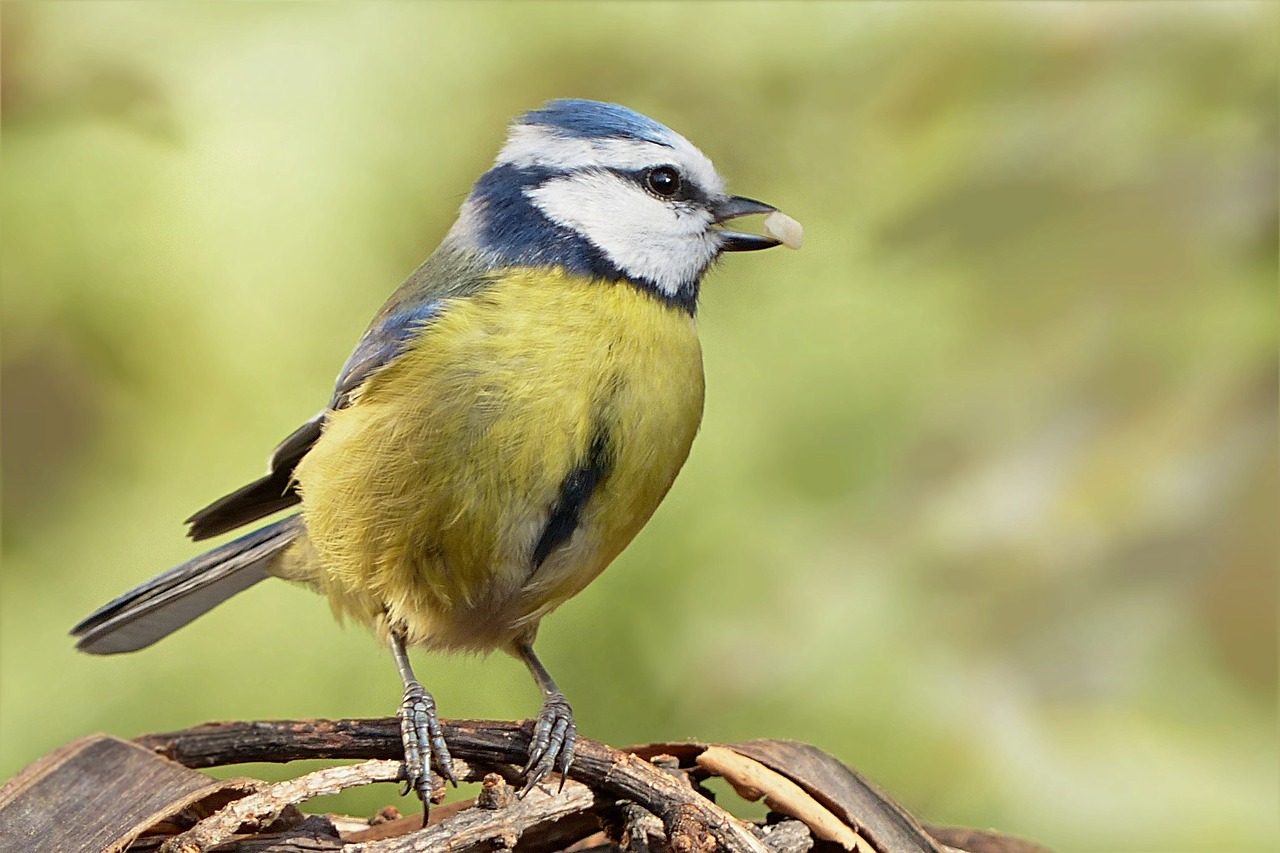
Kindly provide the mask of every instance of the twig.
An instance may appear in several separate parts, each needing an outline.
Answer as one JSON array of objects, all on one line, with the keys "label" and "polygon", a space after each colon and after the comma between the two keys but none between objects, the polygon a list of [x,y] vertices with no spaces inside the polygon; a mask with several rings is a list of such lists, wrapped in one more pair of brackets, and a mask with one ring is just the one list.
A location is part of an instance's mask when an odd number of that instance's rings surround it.
[{"label": "twig", "polygon": [[287,807],[318,796],[335,794],[345,789],[380,782],[396,781],[402,774],[402,762],[387,760],[372,760],[360,764],[327,768],[279,783],[235,801],[165,843],[161,848],[161,853],[201,853],[230,840],[243,825],[255,829],[265,827],[276,821]]},{"label": "twig", "polygon": [[478,853],[482,851],[513,850],[519,841],[522,849],[559,849],[594,831],[597,819],[591,813],[596,805],[595,794],[584,785],[569,780],[562,792],[548,791],[543,787],[536,788],[523,798],[507,800],[504,807],[469,809],[444,822],[406,836],[350,845],[342,849],[344,853]]}]

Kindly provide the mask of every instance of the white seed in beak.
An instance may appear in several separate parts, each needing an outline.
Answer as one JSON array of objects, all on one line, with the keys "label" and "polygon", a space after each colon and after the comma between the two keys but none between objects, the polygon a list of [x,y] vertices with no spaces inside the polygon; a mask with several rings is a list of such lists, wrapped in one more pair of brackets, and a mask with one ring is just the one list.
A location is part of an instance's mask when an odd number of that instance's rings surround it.
[{"label": "white seed in beak", "polygon": [[780,241],[782,245],[794,250],[800,249],[803,242],[803,226],[796,220],[781,211],[774,211],[767,216],[762,224],[766,234]]}]

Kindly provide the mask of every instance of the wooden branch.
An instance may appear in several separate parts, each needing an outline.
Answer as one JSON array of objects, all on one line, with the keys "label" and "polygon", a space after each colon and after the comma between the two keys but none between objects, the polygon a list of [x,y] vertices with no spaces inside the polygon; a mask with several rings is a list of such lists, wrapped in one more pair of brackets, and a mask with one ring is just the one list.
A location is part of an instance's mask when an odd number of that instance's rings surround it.
[{"label": "wooden branch", "polygon": [[[196,769],[250,762],[285,762],[297,760],[338,758],[403,760],[403,752],[398,719],[393,718],[380,719],[235,722],[214,722],[175,732],[149,734],[136,738],[134,742],[190,768]],[[464,724],[445,721],[446,737],[451,738],[455,728]],[[511,727],[515,724],[493,724]]]},{"label": "wooden branch", "polygon": [[[376,720],[296,721],[209,724],[184,731],[143,736],[135,741],[191,768],[254,761],[284,761],[315,758],[403,758],[399,724],[393,717]],[[570,777],[586,786],[634,802],[656,815],[664,825],[674,853],[767,853],[763,844],[739,821],[666,772],[633,755],[580,736]],[[533,724],[491,721],[443,721],[444,733],[454,756],[480,767],[523,765]]]}]

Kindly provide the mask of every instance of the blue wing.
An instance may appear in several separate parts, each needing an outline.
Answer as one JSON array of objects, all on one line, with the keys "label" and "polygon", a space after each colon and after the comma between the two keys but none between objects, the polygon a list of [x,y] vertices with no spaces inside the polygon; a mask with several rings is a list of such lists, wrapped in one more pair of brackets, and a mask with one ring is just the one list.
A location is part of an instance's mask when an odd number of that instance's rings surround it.
[{"label": "blue wing", "polygon": [[409,343],[442,308],[440,300],[392,312],[375,320],[374,324],[365,332],[340,372],[329,406],[331,410],[340,409],[349,404],[351,393],[362,385],[371,375],[403,354]]},{"label": "blue wing", "polygon": [[294,468],[320,437],[329,412],[350,405],[354,392],[379,370],[403,354],[411,342],[443,311],[448,297],[464,297],[485,288],[490,280],[488,263],[474,254],[455,251],[447,242],[403,283],[374,319],[341,370],[328,407],[293,432],[272,452],[268,473],[193,514],[187,521],[191,538],[199,540],[223,533],[298,503],[300,499],[293,477]]}]

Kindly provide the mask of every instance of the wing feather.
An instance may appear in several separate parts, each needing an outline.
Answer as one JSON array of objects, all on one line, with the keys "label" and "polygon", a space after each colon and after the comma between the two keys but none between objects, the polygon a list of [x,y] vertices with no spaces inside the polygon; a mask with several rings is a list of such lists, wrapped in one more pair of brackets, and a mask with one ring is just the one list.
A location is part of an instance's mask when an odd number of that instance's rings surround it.
[{"label": "wing feather", "polygon": [[329,412],[349,406],[367,380],[404,353],[409,343],[429,327],[431,320],[447,307],[447,299],[468,296],[490,285],[490,267],[474,253],[454,250],[447,241],[403,283],[374,318],[340,372],[328,407],[295,430],[276,447],[270,458],[268,473],[192,514],[186,521],[191,538],[199,540],[219,535],[299,503],[301,499],[294,477],[295,467],[321,437]]}]

